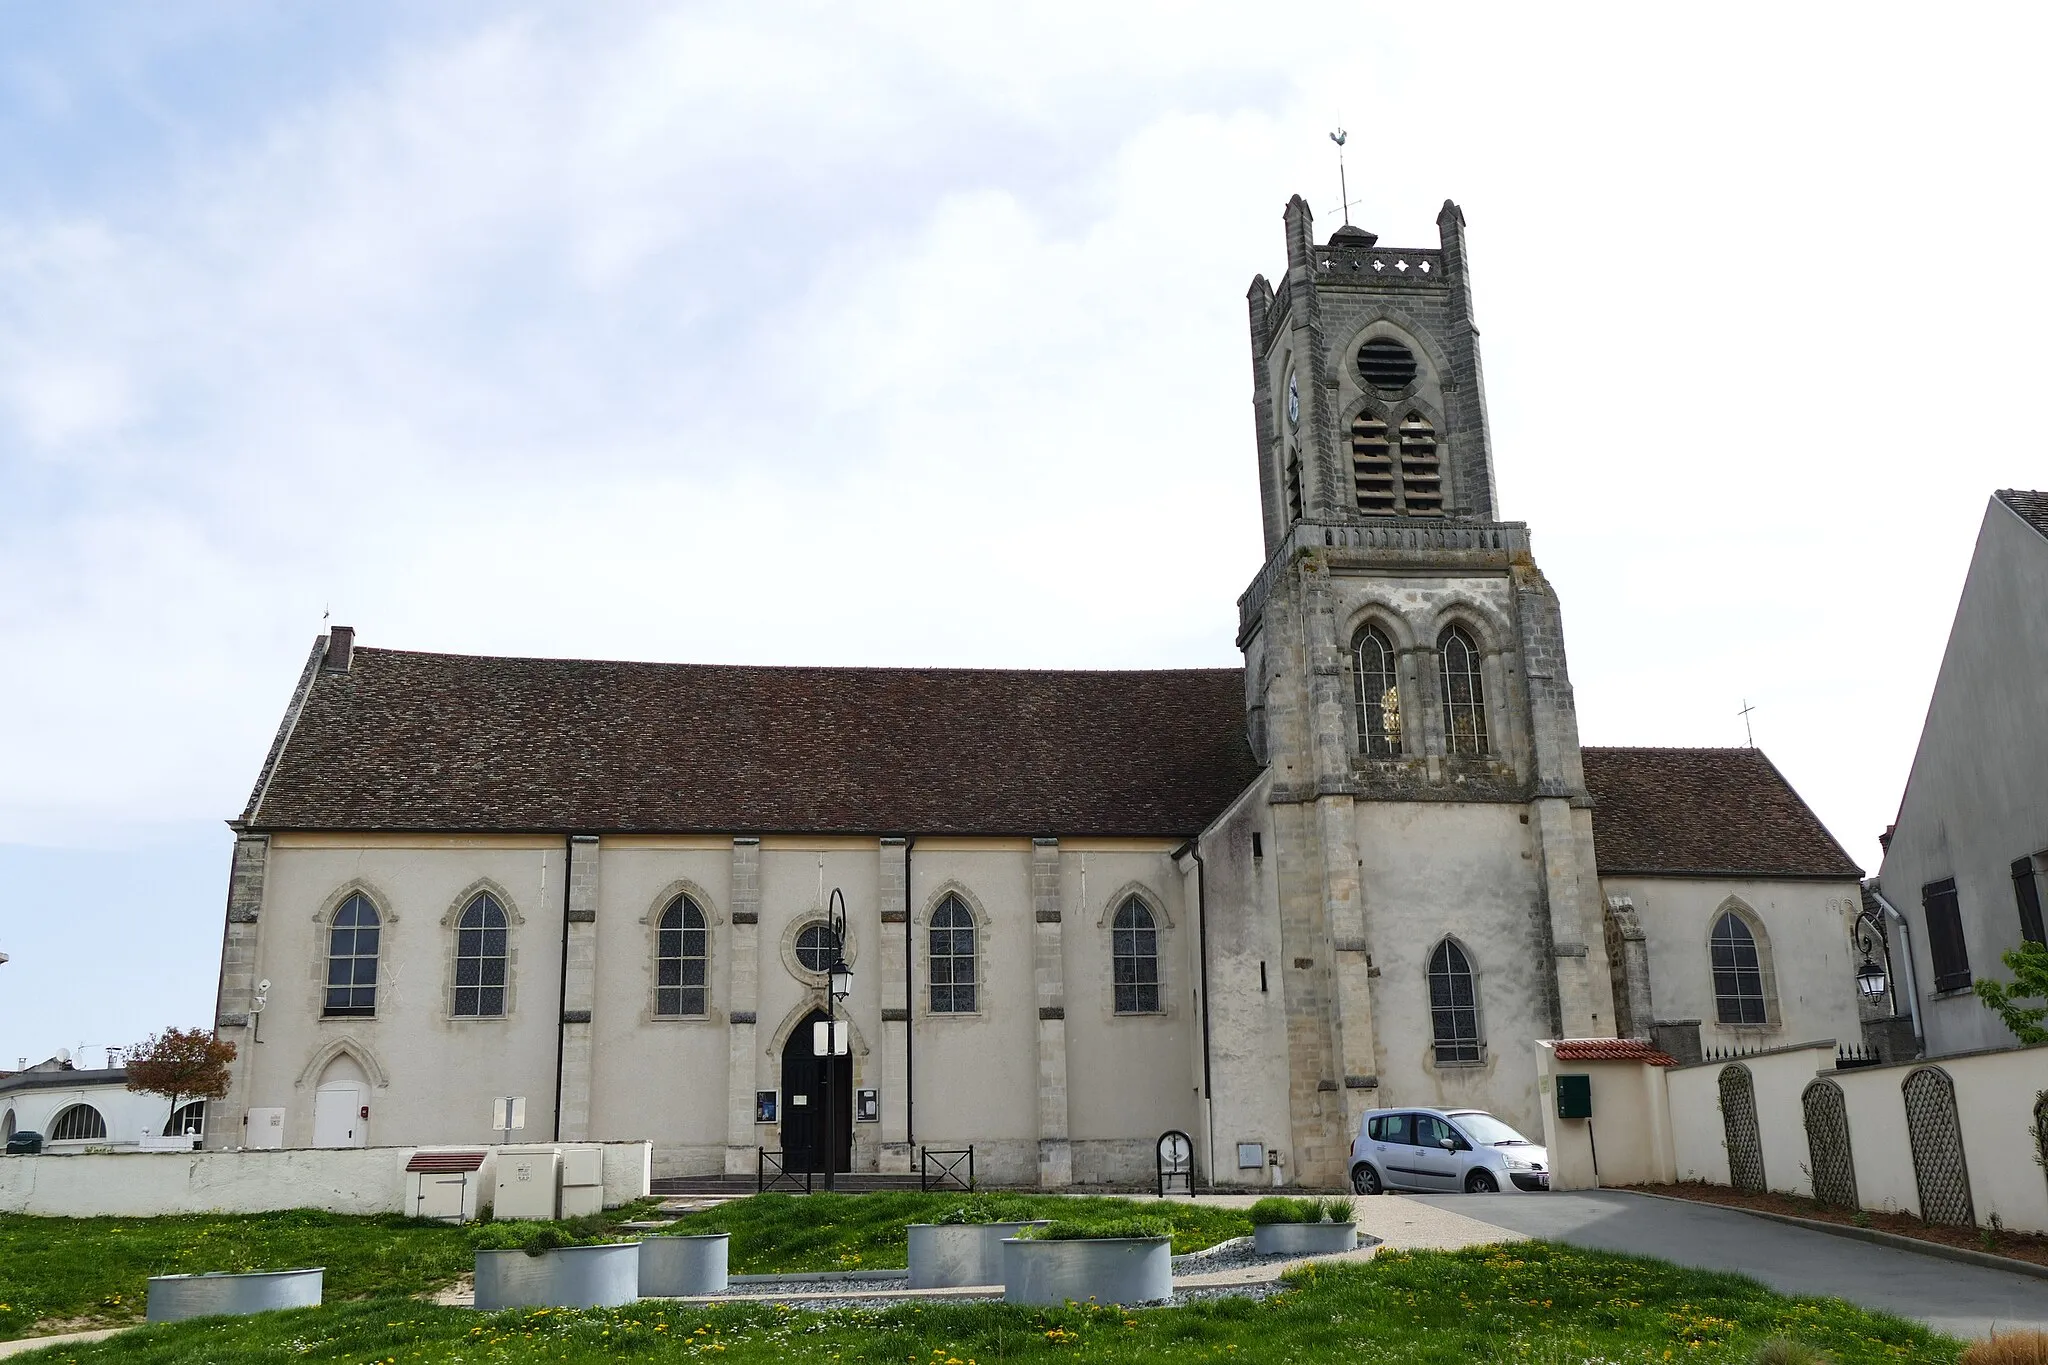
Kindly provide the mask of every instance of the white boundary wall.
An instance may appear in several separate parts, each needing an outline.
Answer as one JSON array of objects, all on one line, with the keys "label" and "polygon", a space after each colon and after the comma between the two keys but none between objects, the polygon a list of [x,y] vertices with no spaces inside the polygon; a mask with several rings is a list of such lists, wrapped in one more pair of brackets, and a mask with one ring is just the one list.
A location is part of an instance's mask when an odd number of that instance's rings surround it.
[{"label": "white boundary wall", "polygon": [[[136,1216],[208,1212],[249,1213],[308,1207],[346,1214],[405,1213],[405,1168],[418,1147],[341,1148],[0,1157],[0,1212],[48,1216]],[[609,1208],[647,1195],[650,1189],[652,1144],[644,1141],[603,1143],[603,1203]],[[494,1178],[494,1152],[488,1152],[480,1173],[487,1205]]]},{"label": "white boundary wall", "polygon": [[[1952,1081],[1975,1217],[1986,1226],[1994,1214],[2010,1229],[2048,1233],[2048,1167],[2044,1167],[2044,1135],[2036,1128],[2035,1105],[2048,1095],[2048,1045],[1976,1053],[1877,1067],[1834,1070],[1835,1043],[1827,1041],[1667,1069],[1632,1061],[1557,1062],[1550,1043],[1537,1043],[1546,1140],[1552,1159],[1554,1188],[1567,1189],[1671,1181],[1731,1184],[1719,1088],[1722,1070],[1738,1063],[1752,1075],[1767,1188],[1811,1198],[1811,1152],[1804,1124],[1803,1091],[1818,1076],[1832,1080],[1843,1092],[1859,1201],[1864,1209],[1919,1214],[1919,1196],[1902,1092],[1905,1079],[1921,1067],[1937,1067]],[[1596,1180],[1586,1123],[1555,1117],[1554,1074],[1591,1075],[1599,1161]]]}]

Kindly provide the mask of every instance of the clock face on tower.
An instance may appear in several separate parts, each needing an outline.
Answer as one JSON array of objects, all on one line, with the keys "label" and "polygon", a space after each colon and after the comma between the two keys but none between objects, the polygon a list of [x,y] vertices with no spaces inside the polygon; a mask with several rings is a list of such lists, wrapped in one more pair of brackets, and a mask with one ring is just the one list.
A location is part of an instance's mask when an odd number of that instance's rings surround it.
[{"label": "clock face on tower", "polygon": [[1300,412],[1300,401],[1296,373],[1290,369],[1287,379],[1286,411],[1290,427],[1298,427]]}]

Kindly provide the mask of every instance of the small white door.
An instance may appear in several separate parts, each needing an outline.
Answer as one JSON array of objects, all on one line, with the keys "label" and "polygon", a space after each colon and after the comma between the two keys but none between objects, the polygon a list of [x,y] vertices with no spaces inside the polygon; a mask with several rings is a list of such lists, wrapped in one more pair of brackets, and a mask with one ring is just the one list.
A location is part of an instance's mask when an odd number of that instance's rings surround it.
[{"label": "small white door", "polygon": [[364,1102],[364,1091],[353,1084],[322,1085],[316,1093],[312,1146],[325,1148],[362,1147],[366,1145],[367,1122],[360,1117]]}]

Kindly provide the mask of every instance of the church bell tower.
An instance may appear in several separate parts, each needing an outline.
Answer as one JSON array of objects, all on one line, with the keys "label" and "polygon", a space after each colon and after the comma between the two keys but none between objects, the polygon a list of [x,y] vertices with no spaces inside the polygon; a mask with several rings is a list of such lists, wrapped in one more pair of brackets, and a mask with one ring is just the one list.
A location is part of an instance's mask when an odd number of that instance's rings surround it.
[{"label": "church bell tower", "polygon": [[1271,884],[1265,908],[1278,922],[1295,1178],[1341,1183],[1360,1112],[1390,1105],[1487,1107],[1512,1122],[1535,1124],[1533,1038],[1613,1034],[1590,817],[1557,598],[1533,560],[1527,526],[1499,519],[1462,211],[1448,200],[1438,215],[1438,246],[1395,250],[1348,223],[1318,244],[1309,206],[1297,195],[1285,210],[1287,272],[1277,286],[1258,276],[1249,289],[1254,404],[1266,562],[1239,601],[1249,737],[1264,764]]}]

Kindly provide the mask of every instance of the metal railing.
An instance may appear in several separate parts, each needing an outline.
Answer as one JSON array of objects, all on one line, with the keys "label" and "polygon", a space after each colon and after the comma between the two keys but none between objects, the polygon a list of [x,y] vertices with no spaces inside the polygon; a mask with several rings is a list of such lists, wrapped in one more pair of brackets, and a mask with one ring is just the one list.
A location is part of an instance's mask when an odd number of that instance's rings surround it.
[{"label": "metal railing", "polygon": [[770,1151],[764,1148],[757,1148],[757,1193],[784,1188],[810,1194],[812,1190],[813,1172],[808,1169],[809,1161],[805,1161],[806,1170],[792,1171],[787,1167],[788,1153],[783,1150]]},{"label": "metal railing", "polygon": [[[971,1145],[964,1149],[935,1149],[919,1147],[919,1166],[920,1188],[925,1192],[954,1188],[973,1193],[976,1187],[974,1171],[974,1149]],[[964,1180],[959,1172],[964,1165],[965,1171]]]}]

